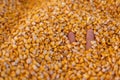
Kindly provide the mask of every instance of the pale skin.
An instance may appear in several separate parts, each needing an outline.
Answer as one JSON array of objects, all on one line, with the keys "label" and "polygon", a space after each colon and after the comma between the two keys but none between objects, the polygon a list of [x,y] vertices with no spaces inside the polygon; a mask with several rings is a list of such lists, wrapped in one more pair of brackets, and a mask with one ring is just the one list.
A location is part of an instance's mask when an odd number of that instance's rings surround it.
[{"label": "pale skin", "polygon": [[[87,31],[86,38],[86,50],[89,50],[92,46],[91,41],[93,41],[95,36],[93,30],[92,29],[88,29]],[[70,42],[70,43],[75,42],[75,34],[73,32],[69,32],[68,34],[68,38]]]}]

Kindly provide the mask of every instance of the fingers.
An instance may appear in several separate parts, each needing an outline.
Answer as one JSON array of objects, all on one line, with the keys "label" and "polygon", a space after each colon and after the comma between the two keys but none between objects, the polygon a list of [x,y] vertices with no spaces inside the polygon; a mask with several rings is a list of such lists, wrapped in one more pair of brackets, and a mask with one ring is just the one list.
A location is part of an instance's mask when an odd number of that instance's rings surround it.
[{"label": "fingers", "polygon": [[[94,33],[95,32],[91,29],[89,29],[88,31],[87,29],[86,42],[86,50],[90,49],[92,46],[91,41],[93,41],[95,36]],[[75,42],[75,34],[73,32],[69,32],[68,34],[68,38],[70,42],[70,43]]]},{"label": "fingers", "polygon": [[95,36],[94,35],[94,31],[92,29],[88,29],[90,30],[87,30],[86,41],[86,50],[90,49],[92,46],[91,41],[93,41]]},{"label": "fingers", "polygon": [[68,38],[70,42],[70,43],[75,42],[75,34],[73,32],[69,32],[68,34]]}]

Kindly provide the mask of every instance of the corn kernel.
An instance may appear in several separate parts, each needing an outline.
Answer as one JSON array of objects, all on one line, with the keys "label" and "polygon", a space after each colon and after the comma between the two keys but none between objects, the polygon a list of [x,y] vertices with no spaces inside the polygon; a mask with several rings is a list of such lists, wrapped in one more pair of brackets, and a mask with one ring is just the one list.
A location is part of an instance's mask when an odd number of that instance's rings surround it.
[{"label": "corn kernel", "polygon": [[[119,68],[120,64],[120,51],[119,46],[120,40],[119,35],[120,37],[120,10],[119,3],[120,5],[120,0],[48,0],[50,1],[44,0],[0,0],[0,80],[38,80],[50,80],[48,79],[57,80],[111,80],[111,79],[115,80],[119,80],[120,72]],[[85,49],[86,44],[90,45],[87,51]],[[67,37],[69,32],[69,38]],[[88,31],[92,31],[92,33]]]}]

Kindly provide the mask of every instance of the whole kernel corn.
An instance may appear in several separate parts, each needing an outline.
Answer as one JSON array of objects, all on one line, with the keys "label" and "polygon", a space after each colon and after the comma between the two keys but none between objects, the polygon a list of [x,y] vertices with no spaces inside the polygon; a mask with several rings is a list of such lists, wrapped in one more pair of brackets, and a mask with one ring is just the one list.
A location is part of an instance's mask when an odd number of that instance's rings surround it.
[{"label": "whole kernel corn", "polygon": [[[118,80],[120,79],[120,71],[119,67],[120,63],[120,51],[119,47],[120,43],[120,9],[119,4],[120,6],[120,0],[105,0],[107,1],[99,0],[47,0],[49,1],[43,0],[0,0],[0,80],[28,80],[26,79],[33,80],[50,80],[48,79],[57,80],[82,80],[80,79],[87,80],[85,79],[92,80],[109,80],[113,79]],[[86,39],[86,36],[91,34],[86,31],[90,29],[95,31],[91,33],[94,37]],[[86,46],[87,42],[90,46],[89,49],[85,51]],[[67,36],[72,32],[72,40]]]}]

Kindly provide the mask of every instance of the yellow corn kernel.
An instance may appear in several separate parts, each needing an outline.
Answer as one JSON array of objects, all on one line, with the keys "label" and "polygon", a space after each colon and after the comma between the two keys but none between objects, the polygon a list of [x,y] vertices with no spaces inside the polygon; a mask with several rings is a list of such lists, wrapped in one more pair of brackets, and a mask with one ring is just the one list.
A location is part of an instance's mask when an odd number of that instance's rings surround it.
[{"label": "yellow corn kernel", "polygon": [[[120,5],[120,0],[107,0],[109,1],[101,0],[80,0],[82,1],[76,0],[48,0],[50,1],[42,0],[0,0],[0,64],[0,80],[29,80],[50,80],[48,79],[57,80],[79,80],[83,79],[94,80],[108,80],[112,79],[119,80],[120,71],[118,70],[120,65],[119,55],[120,53],[119,45],[120,39],[119,40],[120,30],[120,23],[119,25],[120,17],[120,10],[119,3]],[[87,29],[94,29],[95,33],[95,41],[90,42],[93,44],[92,49],[85,51],[86,37],[86,33]],[[73,31],[76,35],[76,42],[69,44],[67,33],[69,33],[69,31]]]},{"label": "yellow corn kernel", "polygon": [[33,52],[34,50],[34,48],[30,48],[30,52]]},{"label": "yellow corn kernel", "polygon": [[0,80],[4,80],[1,76],[0,79]]},{"label": "yellow corn kernel", "polygon": [[16,75],[16,74],[13,70],[11,73],[12,78],[13,77],[17,76]]}]

